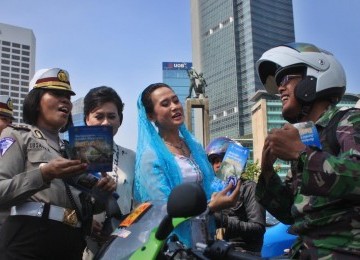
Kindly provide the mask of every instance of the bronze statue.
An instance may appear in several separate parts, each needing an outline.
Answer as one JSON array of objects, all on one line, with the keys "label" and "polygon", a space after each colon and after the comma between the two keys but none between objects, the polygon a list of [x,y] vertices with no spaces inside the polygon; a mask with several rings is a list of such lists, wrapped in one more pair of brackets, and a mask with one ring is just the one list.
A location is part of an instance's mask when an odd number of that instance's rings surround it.
[{"label": "bronze statue", "polygon": [[[207,84],[203,76],[203,73],[199,73],[199,75],[192,66],[188,71],[187,69],[188,76],[190,80],[189,94],[187,97],[187,98],[191,98],[192,96],[192,91],[194,90],[196,98],[198,98],[200,94],[204,95],[205,97],[205,89],[207,85]],[[198,84],[196,83],[196,79],[198,80]]]}]

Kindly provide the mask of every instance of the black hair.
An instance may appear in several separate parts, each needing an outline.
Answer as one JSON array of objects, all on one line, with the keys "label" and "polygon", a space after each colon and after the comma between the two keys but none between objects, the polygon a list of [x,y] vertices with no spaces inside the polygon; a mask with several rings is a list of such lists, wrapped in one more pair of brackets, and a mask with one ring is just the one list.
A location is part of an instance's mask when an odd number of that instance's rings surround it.
[{"label": "black hair", "polygon": [[212,165],[213,165],[216,159],[220,159],[220,161],[222,161],[224,157],[225,153],[221,153],[219,154],[212,154],[208,155],[208,160],[211,164]]},{"label": "black hair", "polygon": [[164,87],[168,88],[172,90],[172,88],[168,85],[164,83],[155,83],[150,85],[144,89],[141,95],[141,100],[147,114],[149,114],[153,113],[154,109],[154,104],[153,104],[151,99],[151,95],[155,90],[159,88]]},{"label": "black hair", "polygon": [[[26,96],[23,103],[23,119],[24,123],[32,125],[36,125],[39,117],[39,108],[41,99],[46,92],[50,92],[54,90],[40,89],[42,88],[35,88],[37,89],[32,89]],[[67,131],[69,127],[73,126],[72,114],[70,113],[68,120],[66,125],[60,129],[61,134],[62,133]]]},{"label": "black hair", "polygon": [[111,102],[115,104],[117,108],[120,122],[120,126],[122,124],[123,116],[124,103],[122,101],[120,97],[114,89],[110,87],[104,86],[99,86],[101,87],[96,87],[91,89],[86,95],[84,99],[84,121],[86,125],[86,117],[95,109],[101,106],[106,103]]}]

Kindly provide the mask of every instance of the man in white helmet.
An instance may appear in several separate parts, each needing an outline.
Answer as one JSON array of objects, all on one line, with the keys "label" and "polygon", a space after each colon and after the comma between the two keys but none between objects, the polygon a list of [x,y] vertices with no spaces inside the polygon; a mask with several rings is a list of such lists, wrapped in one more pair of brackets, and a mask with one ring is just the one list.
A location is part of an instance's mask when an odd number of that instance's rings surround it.
[{"label": "man in white helmet", "polygon": [[[292,224],[291,231],[299,236],[290,253],[291,258],[312,259],[356,259],[360,258],[360,110],[352,109],[341,111],[336,106],[344,94],[346,87],[346,79],[344,71],[341,65],[332,54],[311,44],[301,43],[290,43],[270,49],[264,53],[257,63],[257,70],[260,78],[267,92],[274,94],[279,92],[282,103],[282,115],[289,122],[280,129],[271,129],[264,143],[261,166],[261,173],[256,191],[257,198],[262,205],[279,220],[287,224]],[[298,130],[291,123],[304,122],[313,121],[319,133],[322,149],[302,143]],[[291,161],[291,168],[284,182],[280,178],[273,169],[273,165],[276,159]]]}]

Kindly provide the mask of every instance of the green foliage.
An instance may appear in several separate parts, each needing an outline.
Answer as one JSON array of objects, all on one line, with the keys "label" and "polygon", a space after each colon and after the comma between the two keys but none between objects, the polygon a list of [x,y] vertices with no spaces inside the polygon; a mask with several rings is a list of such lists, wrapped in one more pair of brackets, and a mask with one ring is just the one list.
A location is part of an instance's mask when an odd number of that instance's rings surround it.
[{"label": "green foliage", "polygon": [[275,173],[278,173],[281,169],[281,164],[276,164],[275,166],[274,164],[274,169]]},{"label": "green foliage", "polygon": [[244,172],[242,173],[241,178],[243,179],[252,180],[256,182],[257,182],[259,176],[261,172],[261,168],[260,168],[258,160],[254,163],[252,162],[248,162]]},{"label": "green foliage", "polygon": [[[252,180],[256,182],[258,181],[259,176],[261,172],[261,168],[257,159],[256,162],[248,162],[246,167],[244,171],[241,176],[241,179],[248,180]],[[280,171],[281,167],[281,165],[280,164],[276,164],[275,166],[274,164],[274,170],[277,174]]]}]

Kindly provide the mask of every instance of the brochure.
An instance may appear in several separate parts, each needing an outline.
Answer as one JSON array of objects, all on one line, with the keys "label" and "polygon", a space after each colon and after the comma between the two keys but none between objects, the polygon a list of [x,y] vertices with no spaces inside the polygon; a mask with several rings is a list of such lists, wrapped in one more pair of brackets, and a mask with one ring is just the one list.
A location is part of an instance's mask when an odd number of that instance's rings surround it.
[{"label": "brochure", "polygon": [[227,183],[232,182],[235,186],[237,182],[245,168],[249,155],[249,149],[240,145],[241,144],[233,143],[228,146],[228,148],[221,164],[219,172],[217,175],[220,179],[224,180]]},{"label": "brochure", "polygon": [[322,147],[319,136],[318,132],[315,125],[312,121],[308,121],[308,122],[295,123],[294,126],[295,127],[298,129],[300,136],[301,140],[305,145],[319,147],[317,148],[322,149]]},{"label": "brochure", "polygon": [[79,159],[83,162],[88,163],[88,172],[92,173],[101,172],[107,172],[112,171],[113,159],[113,145],[112,126],[78,126],[69,128],[69,137],[70,159]]}]

